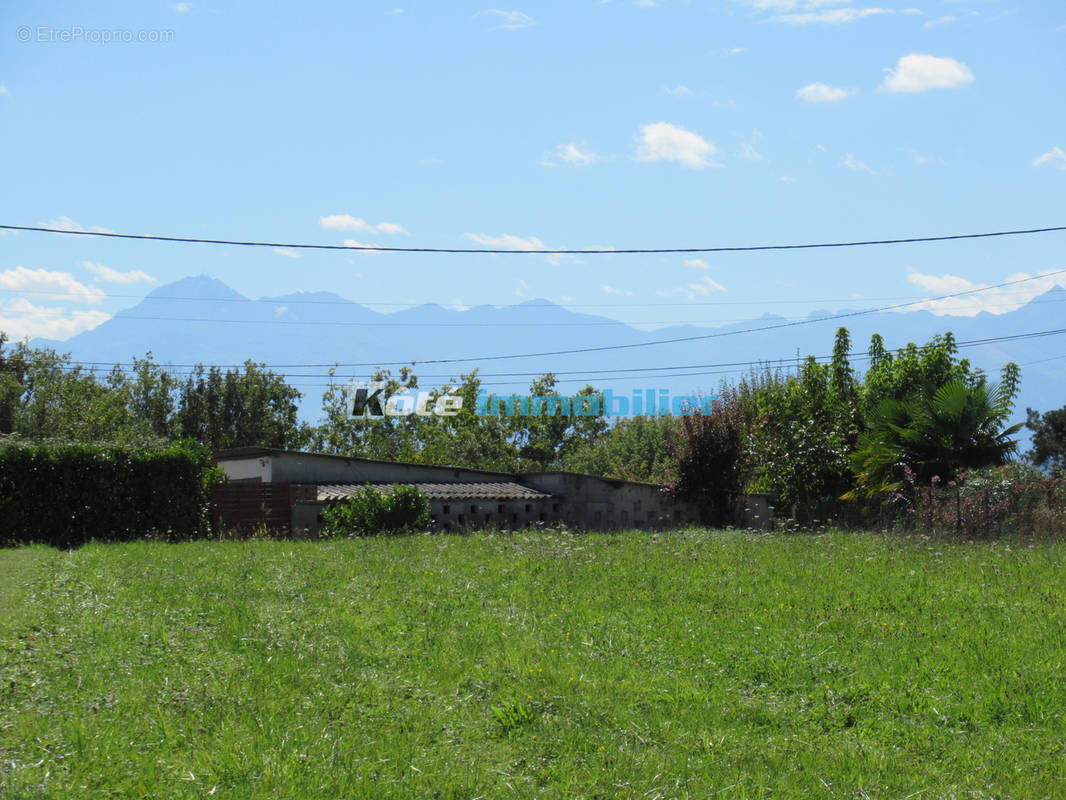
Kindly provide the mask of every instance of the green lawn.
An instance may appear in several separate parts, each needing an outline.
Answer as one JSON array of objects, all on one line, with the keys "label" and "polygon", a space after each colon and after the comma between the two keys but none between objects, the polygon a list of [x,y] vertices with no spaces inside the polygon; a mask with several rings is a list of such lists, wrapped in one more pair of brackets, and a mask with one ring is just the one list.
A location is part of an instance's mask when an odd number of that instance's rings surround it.
[{"label": "green lawn", "polygon": [[703,531],[579,535],[535,532],[348,541],[95,545],[67,554],[38,548],[0,552],[0,798],[524,798],[1066,798],[1066,543],[952,543],[851,534],[757,536]]}]

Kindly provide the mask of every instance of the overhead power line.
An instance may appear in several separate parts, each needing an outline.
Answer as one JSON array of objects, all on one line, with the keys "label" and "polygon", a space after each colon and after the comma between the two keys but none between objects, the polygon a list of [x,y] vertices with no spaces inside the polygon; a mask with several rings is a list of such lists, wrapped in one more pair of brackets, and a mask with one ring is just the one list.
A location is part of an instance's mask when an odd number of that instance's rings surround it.
[{"label": "overhead power line", "polygon": [[835,242],[769,245],[655,248],[528,249],[403,247],[368,245],[340,245],[220,239],[76,230],[41,226],[25,226],[0,224],[0,229],[6,230],[118,239],[180,243],[315,250],[455,254],[564,255],[681,254],[796,250],[803,249],[856,247],[990,238],[1066,231],[1066,226],[1058,226],[977,233]]},{"label": "overhead power line", "polygon": [[[560,383],[588,383],[591,376],[596,382],[687,377],[741,373],[752,369],[794,367],[801,366],[809,357],[790,356],[783,358],[699,364],[562,371],[552,371]],[[957,341],[956,347],[961,349],[1061,335],[1066,335],[1066,328],[1060,328],[976,339]],[[307,387],[327,387],[335,384],[345,376],[326,373],[289,373],[284,376],[288,384]],[[180,378],[199,376],[198,367],[240,369],[243,365],[194,364],[156,364],[172,376]],[[100,362],[72,361],[55,364],[56,368],[70,372],[81,369],[92,371],[101,366]],[[503,373],[478,373],[478,379],[520,377],[533,378],[541,376],[544,372],[507,372]],[[851,362],[872,360],[870,350],[848,354]],[[421,374],[417,377],[448,381],[458,376],[448,374]],[[493,381],[486,386],[528,386],[529,380],[520,382]],[[833,359],[832,355],[814,356],[817,363],[828,363]],[[334,383],[307,383],[304,379],[317,379],[332,378]],[[252,362],[271,370],[294,365],[275,365]],[[133,362],[120,362],[106,367],[134,367]],[[1055,359],[1043,359],[1020,365],[1025,366]],[[904,348],[885,348],[890,354]],[[322,365],[295,365],[309,368]],[[13,364],[6,367],[9,372],[15,369]],[[582,376],[573,378],[567,377],[571,375]]]},{"label": "overhead power line", "polygon": [[[381,321],[258,319],[247,319],[171,316],[135,315],[122,313],[111,317],[106,321],[151,321],[251,325],[322,327],[407,328],[487,328],[494,329],[517,328],[544,328],[545,322],[451,322]],[[629,322],[618,320],[548,322],[552,328],[626,327],[636,331],[636,326],[655,325],[675,327],[689,325],[703,326],[722,323],[752,322],[752,316],[739,317],[720,317],[696,319],[640,320]],[[59,310],[36,308],[27,310],[8,310],[3,313],[20,316],[62,318],[64,314]],[[953,306],[954,311],[978,309],[987,310],[986,304]],[[810,317],[787,317],[773,315],[784,321],[793,322],[810,320]],[[1043,301],[1033,301],[1033,304],[1066,302],[1066,296]]]},{"label": "overhead power line", "polygon": [[336,365],[362,367],[408,366],[415,364],[475,363],[480,362],[625,350],[668,344],[702,341],[757,332],[795,327],[875,314],[921,304],[970,295],[1066,273],[1066,269],[1060,269],[1043,275],[1017,279],[990,286],[947,294],[921,300],[803,320],[780,323],[758,327],[643,342],[528,353],[458,358],[419,359],[389,362],[353,362]]},{"label": "overhead power line", "polygon": [[[502,304],[484,303],[473,306],[459,305],[464,309],[487,306],[496,310],[505,310],[509,312],[550,311],[559,309],[590,308],[614,309],[625,308],[691,307],[736,305],[757,306],[788,304],[811,305],[848,302],[929,299],[926,295],[902,295],[894,296],[795,299],[791,298],[774,298],[758,300],[732,300],[631,303],[588,303]],[[424,301],[356,301],[344,299],[326,300],[295,298],[278,299],[274,298],[216,297],[139,294],[92,292],[91,299],[131,299],[161,302],[178,301],[208,303],[268,304],[281,306],[298,305],[320,305],[372,307],[413,307],[436,305],[447,310],[458,310],[455,303],[428,303]],[[86,302],[87,294],[61,290],[0,288],[0,293],[26,295],[41,295],[69,301]],[[1024,295],[1029,291],[1003,292],[1001,296]]]},{"label": "overhead power line", "polygon": [[[465,358],[431,359],[387,362],[343,362],[323,363],[267,364],[272,369],[342,368],[361,367],[370,368],[415,366],[419,364],[451,364],[513,359],[629,349],[671,343],[705,340],[729,336],[798,326],[874,314],[905,307],[988,291],[1066,272],[1064,268],[1044,275],[1013,280],[996,285],[939,296],[901,304],[810,319],[778,323],[773,325],[663,340],[526,354],[514,354]],[[1018,338],[1031,338],[1047,335],[1056,335],[1062,331],[1057,329],[1029,334],[1018,334]],[[988,342],[1007,341],[1015,337],[993,337],[988,339],[972,340],[967,344],[979,344]],[[100,362],[75,362],[70,364],[97,364]],[[171,366],[195,367],[199,365],[184,364]],[[534,374],[530,373],[505,373],[510,374]],[[593,370],[584,373],[591,374],[597,371]],[[765,361],[743,363],[765,363]],[[242,365],[228,365],[236,368]]]}]

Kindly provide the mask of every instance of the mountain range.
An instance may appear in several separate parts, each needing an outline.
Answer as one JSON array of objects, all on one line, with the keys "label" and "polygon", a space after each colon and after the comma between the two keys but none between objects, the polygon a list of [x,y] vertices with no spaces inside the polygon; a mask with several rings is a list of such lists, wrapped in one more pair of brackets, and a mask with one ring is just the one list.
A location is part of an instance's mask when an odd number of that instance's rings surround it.
[{"label": "mountain range", "polygon": [[[864,314],[851,311],[819,311],[798,322],[768,314],[748,321],[717,325],[711,311],[705,323],[644,330],[601,316],[578,313],[541,299],[504,307],[480,306],[458,310],[430,304],[384,314],[329,292],[298,293],[253,301],[216,279],[200,275],[159,287],[136,304],[93,329],[61,342],[38,339],[32,343],[70,353],[75,360],[108,367],[151,352],[155,360],[180,372],[193,363],[235,365],[250,359],[268,364],[304,391],[301,417],[316,420],[329,365],[338,364],[339,379],[367,378],[377,365],[416,363],[421,388],[431,388],[478,367],[486,388],[500,393],[527,392],[530,374],[554,372],[569,381],[561,391],[575,391],[588,383],[623,395],[654,388],[676,394],[713,393],[722,379],[737,379],[748,368],[736,362],[774,361],[790,365],[805,355],[829,356],[837,327],[847,326],[852,334],[853,364],[860,372],[871,334],[880,333],[891,350],[950,331],[960,343],[1062,329],[1066,290],[1054,288],[1011,313],[940,317],[927,311]],[[961,354],[996,377],[1007,360],[1022,364],[1022,388],[1016,418],[1023,419],[1026,405],[1044,411],[1066,405],[1066,333],[962,346]],[[439,364],[428,360],[486,358],[487,360]],[[650,367],[679,367],[662,373],[633,371]],[[588,348],[592,352],[551,355],[556,351]],[[644,346],[663,339],[690,340]],[[494,357],[539,354],[523,358]]]}]

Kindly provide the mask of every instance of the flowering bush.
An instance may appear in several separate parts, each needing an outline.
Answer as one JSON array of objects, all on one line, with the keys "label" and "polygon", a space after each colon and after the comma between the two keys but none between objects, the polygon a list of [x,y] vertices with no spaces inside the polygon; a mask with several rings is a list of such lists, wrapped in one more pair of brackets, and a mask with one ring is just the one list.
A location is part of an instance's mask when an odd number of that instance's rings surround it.
[{"label": "flowering bush", "polygon": [[957,480],[945,482],[935,475],[928,486],[919,486],[913,469],[904,468],[905,487],[894,496],[904,509],[904,525],[934,533],[952,533],[977,538],[1015,534],[1045,536],[1066,531],[1066,480],[1048,477],[1038,469],[1021,463],[1012,463],[1003,466],[984,468],[960,474]]}]

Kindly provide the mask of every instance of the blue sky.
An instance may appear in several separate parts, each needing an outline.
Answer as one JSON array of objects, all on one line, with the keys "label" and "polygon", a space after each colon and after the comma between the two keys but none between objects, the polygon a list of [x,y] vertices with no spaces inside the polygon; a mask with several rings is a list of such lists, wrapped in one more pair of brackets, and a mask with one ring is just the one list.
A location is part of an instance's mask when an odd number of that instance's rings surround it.
[{"label": "blue sky", "polygon": [[[806,242],[974,232],[1066,224],[1066,3],[953,0],[701,0],[522,2],[493,7],[482,2],[156,3],[7,2],[0,10],[0,222],[183,236],[413,246],[677,247]],[[367,303],[512,304],[537,297],[632,322],[658,324],[683,320],[711,324],[776,312],[793,318],[817,309],[863,308],[891,299],[934,295],[1066,267],[1066,234],[854,250],[686,256],[547,257],[302,253],[9,233],[0,238],[0,328],[15,336],[68,337],[107,318],[158,284],[206,272],[252,298],[325,289]],[[1009,310],[1052,283],[1050,279],[937,307],[954,314]]]}]

